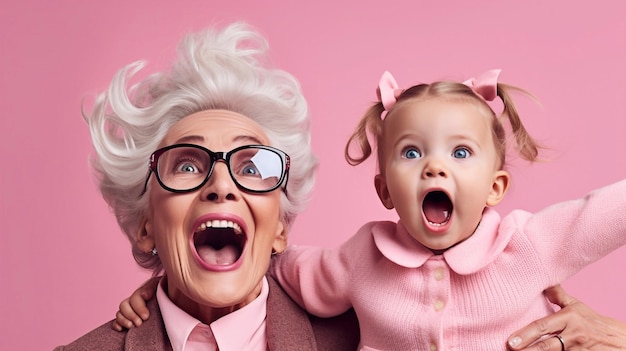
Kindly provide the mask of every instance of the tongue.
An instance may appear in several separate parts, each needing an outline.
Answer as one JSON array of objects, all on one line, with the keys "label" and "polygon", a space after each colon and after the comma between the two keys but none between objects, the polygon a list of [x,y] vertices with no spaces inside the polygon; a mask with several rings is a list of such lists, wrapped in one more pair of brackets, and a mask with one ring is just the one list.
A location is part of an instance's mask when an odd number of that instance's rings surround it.
[{"label": "tongue", "polygon": [[429,222],[434,223],[440,224],[445,222],[448,218],[450,213],[448,203],[445,201],[428,201],[424,206],[424,213],[426,217]]},{"label": "tongue", "polygon": [[238,252],[237,248],[233,245],[227,245],[222,248],[217,250],[212,247],[207,245],[203,245],[197,249],[197,251],[202,260],[209,264],[218,265],[226,265],[233,264],[237,260],[238,256]]}]

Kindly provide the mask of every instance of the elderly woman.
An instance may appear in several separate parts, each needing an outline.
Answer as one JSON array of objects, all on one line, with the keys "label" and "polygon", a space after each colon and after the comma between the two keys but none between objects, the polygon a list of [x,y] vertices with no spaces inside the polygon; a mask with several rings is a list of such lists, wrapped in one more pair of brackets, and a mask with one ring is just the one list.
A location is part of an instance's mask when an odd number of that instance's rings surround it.
[{"label": "elderly woman", "polygon": [[317,162],[311,151],[307,107],[296,80],[286,72],[265,67],[261,63],[267,44],[260,35],[243,24],[233,24],[221,31],[209,30],[186,37],[179,46],[179,58],[169,72],[152,75],[128,90],[127,83],[142,66],[138,63],[124,67],[114,78],[108,91],[97,98],[92,113],[86,116],[96,153],[92,164],[99,177],[101,193],[114,212],[120,226],[132,244],[133,255],[141,266],[164,274],[158,286],[157,297],[148,306],[153,318],[142,327],[123,333],[112,330],[109,322],[59,350],[119,350],[123,349],[180,350],[345,350],[357,348],[358,336],[354,314],[337,319],[319,319],[309,316],[289,299],[275,282],[266,276],[272,253],[283,252],[287,243],[287,234],[296,216],[303,208],[312,189]]}]

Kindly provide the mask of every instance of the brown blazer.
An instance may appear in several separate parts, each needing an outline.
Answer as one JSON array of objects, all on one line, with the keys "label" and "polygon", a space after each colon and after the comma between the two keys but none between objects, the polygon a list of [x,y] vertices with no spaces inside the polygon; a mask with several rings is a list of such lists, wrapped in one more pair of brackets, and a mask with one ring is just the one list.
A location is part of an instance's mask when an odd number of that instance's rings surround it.
[{"label": "brown blazer", "polygon": [[[271,277],[267,276],[269,287],[269,294],[267,304],[266,330],[269,351],[284,351],[347,350],[356,350],[359,342],[359,331],[355,313],[351,310],[338,317],[330,318],[320,318],[309,315],[294,302]],[[68,345],[56,347],[54,351],[83,351],[88,350],[111,351],[116,350],[137,351],[142,350],[167,351],[172,350],[162,319],[156,298],[147,302],[151,317],[140,327],[121,332],[114,331],[111,327],[111,322],[106,323],[90,332]]]}]

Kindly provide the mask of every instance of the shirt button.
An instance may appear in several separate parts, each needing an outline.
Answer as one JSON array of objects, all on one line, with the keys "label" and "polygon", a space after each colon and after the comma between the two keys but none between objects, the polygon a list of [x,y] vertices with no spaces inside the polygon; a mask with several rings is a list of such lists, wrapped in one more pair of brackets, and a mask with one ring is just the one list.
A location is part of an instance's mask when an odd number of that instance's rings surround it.
[{"label": "shirt button", "polygon": [[433,351],[437,351],[437,345],[435,343],[431,343],[430,346],[430,350]]},{"label": "shirt button", "polygon": [[441,311],[444,307],[445,306],[443,301],[440,300],[435,303],[434,308],[437,311]]},{"label": "shirt button", "polygon": [[439,268],[435,270],[434,276],[437,281],[439,281],[443,279],[444,277],[444,272],[443,268]]}]

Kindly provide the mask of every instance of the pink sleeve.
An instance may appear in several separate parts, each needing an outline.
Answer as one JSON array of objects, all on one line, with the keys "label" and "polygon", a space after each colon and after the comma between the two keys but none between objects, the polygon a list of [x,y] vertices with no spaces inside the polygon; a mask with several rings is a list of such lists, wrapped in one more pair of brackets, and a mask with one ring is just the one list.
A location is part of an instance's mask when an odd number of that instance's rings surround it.
[{"label": "pink sleeve", "polygon": [[327,317],[339,315],[352,307],[350,296],[351,281],[353,270],[351,266],[356,260],[360,247],[364,244],[362,239],[367,236],[372,237],[366,225],[353,237],[338,248],[329,249],[325,248],[301,246],[292,246],[275,258],[270,271],[271,275],[275,278],[284,289],[298,304],[309,312],[320,317]]},{"label": "pink sleeve", "polygon": [[501,224],[514,226],[520,229],[532,243],[539,257],[553,275],[554,283],[560,282],[578,271],[585,266],[603,257],[626,243],[626,179],[591,192],[582,198],[552,205],[537,213],[532,215],[522,211],[515,211]]}]

